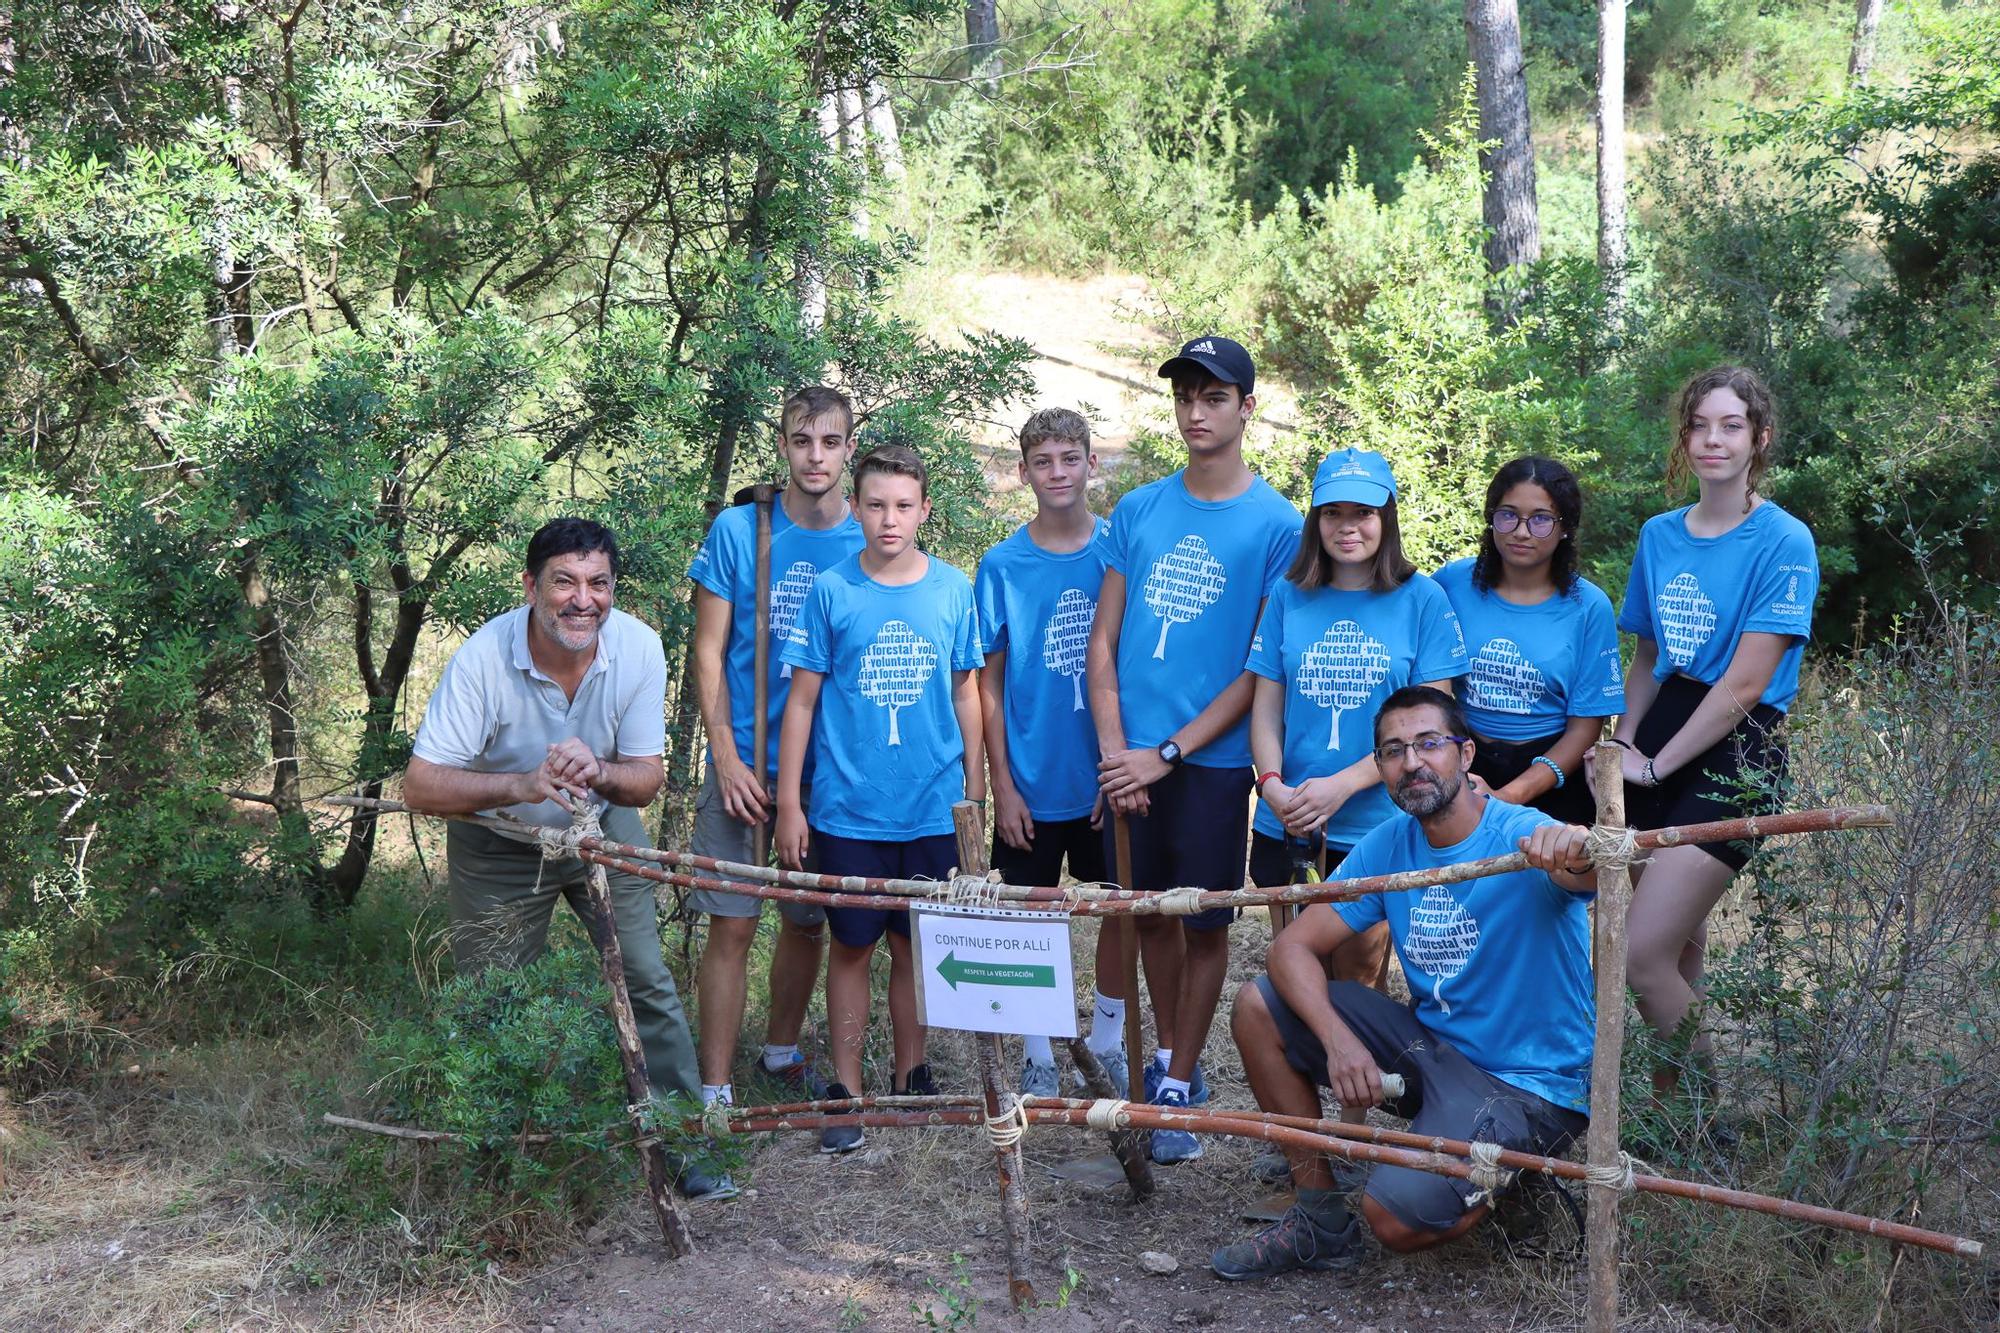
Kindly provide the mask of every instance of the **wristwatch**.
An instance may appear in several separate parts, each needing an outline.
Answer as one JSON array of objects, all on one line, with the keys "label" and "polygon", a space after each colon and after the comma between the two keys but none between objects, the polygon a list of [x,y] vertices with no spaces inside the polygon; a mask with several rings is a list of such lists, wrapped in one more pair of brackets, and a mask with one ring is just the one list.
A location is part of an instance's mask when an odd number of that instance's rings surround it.
[{"label": "wristwatch", "polygon": [[1171,739],[1161,743],[1157,748],[1157,752],[1160,758],[1171,767],[1176,767],[1182,763],[1184,757],[1181,747]]}]

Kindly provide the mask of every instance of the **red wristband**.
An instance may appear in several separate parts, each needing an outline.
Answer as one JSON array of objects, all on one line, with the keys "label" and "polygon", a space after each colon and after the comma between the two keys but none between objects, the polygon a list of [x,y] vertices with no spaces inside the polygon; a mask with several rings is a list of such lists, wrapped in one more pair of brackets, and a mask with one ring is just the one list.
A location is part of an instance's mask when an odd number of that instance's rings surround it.
[{"label": "red wristband", "polygon": [[1270,780],[1280,778],[1281,774],[1276,770],[1264,772],[1258,775],[1253,788],[1260,793],[1264,785]]}]

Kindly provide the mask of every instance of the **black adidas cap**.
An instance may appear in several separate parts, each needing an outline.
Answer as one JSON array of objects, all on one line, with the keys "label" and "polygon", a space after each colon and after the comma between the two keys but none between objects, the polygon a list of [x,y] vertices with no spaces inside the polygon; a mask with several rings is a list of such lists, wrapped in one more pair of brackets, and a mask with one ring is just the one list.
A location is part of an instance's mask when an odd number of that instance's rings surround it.
[{"label": "black adidas cap", "polygon": [[1182,371],[1197,370],[1212,376],[1218,380],[1238,386],[1245,397],[1254,393],[1255,371],[1251,356],[1241,344],[1224,337],[1210,335],[1197,338],[1185,344],[1179,354],[1160,365],[1158,373],[1160,377],[1169,378]]}]

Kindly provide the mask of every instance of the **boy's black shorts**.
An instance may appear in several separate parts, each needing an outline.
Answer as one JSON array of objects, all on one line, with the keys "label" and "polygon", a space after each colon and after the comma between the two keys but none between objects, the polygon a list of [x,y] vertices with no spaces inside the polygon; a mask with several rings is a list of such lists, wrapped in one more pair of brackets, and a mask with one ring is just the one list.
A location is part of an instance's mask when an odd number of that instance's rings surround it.
[{"label": "boy's black shorts", "polygon": [[1106,880],[1104,841],[1099,831],[1091,827],[1088,816],[1062,821],[1034,821],[1034,835],[1029,849],[1024,851],[1007,844],[995,833],[992,846],[991,863],[1007,884],[1022,886],[1058,886],[1066,860],[1069,874],[1080,883]]},{"label": "boy's black shorts", "polygon": [[[1236,892],[1244,885],[1252,776],[1247,767],[1211,768],[1187,761],[1149,788],[1150,814],[1126,819],[1131,831],[1133,884],[1122,887],[1148,892],[1184,887]],[[1236,910],[1225,906],[1180,918],[1188,930],[1203,932],[1228,929]],[[1103,835],[1105,861],[1115,867],[1114,821],[1107,818]]]},{"label": "boy's black shorts", "polygon": [[[855,840],[812,829],[811,839],[816,845],[820,874],[876,878],[931,879],[946,881],[957,863],[956,841],[952,834],[928,835],[904,841]],[[835,940],[854,949],[872,947],[886,931],[910,938],[909,911],[830,907],[827,916]]]}]

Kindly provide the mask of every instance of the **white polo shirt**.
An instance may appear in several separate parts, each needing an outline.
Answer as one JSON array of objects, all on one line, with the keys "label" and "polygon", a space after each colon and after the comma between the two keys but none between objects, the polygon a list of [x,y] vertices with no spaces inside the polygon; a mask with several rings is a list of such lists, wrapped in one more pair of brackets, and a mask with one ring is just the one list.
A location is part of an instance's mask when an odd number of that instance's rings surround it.
[{"label": "white polo shirt", "polygon": [[[426,707],[414,746],[415,756],[439,765],[486,773],[530,771],[543,763],[550,745],[572,737],[581,739],[599,759],[631,759],[663,755],[665,662],[659,634],[629,614],[612,608],[599,633],[596,654],[572,700],[559,684],[534,666],[528,644],[529,607],[523,605],[486,623],[452,656]],[[549,827],[567,828],[571,816],[552,801],[505,806],[490,812]]]}]

